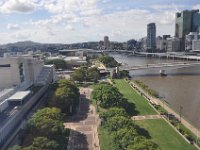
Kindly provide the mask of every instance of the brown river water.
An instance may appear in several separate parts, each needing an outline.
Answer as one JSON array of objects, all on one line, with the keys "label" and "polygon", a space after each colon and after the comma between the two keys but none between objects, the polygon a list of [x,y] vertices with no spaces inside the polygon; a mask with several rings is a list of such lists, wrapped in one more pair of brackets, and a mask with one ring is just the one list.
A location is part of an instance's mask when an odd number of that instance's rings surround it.
[{"label": "brown river water", "polygon": [[[182,107],[182,113],[185,118],[195,126],[200,129],[200,67],[187,67],[189,68],[170,69],[166,70],[167,77],[161,77],[159,74],[159,70],[146,70],[134,71],[130,71],[130,74],[133,80],[140,80],[142,81],[151,88],[158,92],[160,97],[166,101],[172,108],[178,112],[179,112],[180,108],[181,105]],[[171,60],[155,58],[139,57],[135,56],[131,56],[124,54],[108,54],[112,56],[120,63],[126,64],[130,66],[137,65],[142,65],[158,63],[166,63],[164,62],[170,63],[175,61],[179,61],[184,62],[181,60]]]}]

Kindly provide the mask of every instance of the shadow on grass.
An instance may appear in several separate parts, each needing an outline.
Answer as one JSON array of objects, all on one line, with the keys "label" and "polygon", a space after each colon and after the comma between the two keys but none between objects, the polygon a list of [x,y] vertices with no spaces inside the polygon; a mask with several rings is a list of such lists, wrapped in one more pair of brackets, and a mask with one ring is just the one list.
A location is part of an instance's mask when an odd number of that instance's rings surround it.
[{"label": "shadow on grass", "polygon": [[147,130],[138,126],[137,125],[137,130],[138,134],[147,138],[147,139],[151,139],[152,138]]},{"label": "shadow on grass", "polygon": [[135,116],[139,114],[139,113],[136,109],[135,104],[130,102],[126,99],[124,97],[124,101],[122,107],[125,109],[129,116]]}]

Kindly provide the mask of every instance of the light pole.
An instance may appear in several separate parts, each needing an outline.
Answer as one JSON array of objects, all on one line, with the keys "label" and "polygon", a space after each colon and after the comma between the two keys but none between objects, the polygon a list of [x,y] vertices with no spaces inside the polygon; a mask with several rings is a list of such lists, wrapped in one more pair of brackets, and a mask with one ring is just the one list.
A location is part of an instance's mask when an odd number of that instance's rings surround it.
[{"label": "light pole", "polygon": [[199,133],[198,127],[197,129],[197,133],[196,144],[198,143]]},{"label": "light pole", "polygon": [[183,107],[181,105],[180,107],[180,123],[181,123],[182,111]]}]

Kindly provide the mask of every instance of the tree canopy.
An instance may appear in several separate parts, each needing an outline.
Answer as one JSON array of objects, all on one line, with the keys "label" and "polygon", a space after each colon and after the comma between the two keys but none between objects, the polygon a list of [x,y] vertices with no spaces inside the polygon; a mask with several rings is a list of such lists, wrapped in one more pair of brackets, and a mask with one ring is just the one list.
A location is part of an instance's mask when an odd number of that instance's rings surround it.
[{"label": "tree canopy", "polygon": [[119,106],[117,107],[124,105],[125,101],[126,101],[123,97],[121,93],[119,92],[117,88],[109,84],[99,84],[97,85],[96,85],[92,93],[93,97],[93,99],[97,101],[98,103],[99,101],[100,106],[104,108],[116,107]]},{"label": "tree canopy", "polygon": [[113,132],[111,131],[116,131],[122,128],[136,128],[136,126],[131,119],[121,116],[115,116],[109,119],[108,120],[106,125],[105,125],[108,131]]},{"label": "tree canopy", "polygon": [[128,117],[128,115],[125,110],[126,109],[114,107],[112,109],[111,107],[108,111],[104,112],[101,112],[100,114],[100,118],[104,121],[106,121],[111,118],[115,116],[119,116]]},{"label": "tree canopy", "polygon": [[54,64],[56,69],[67,69],[72,68],[62,59],[54,59],[50,60],[46,60],[45,63],[46,65],[53,64]]},{"label": "tree canopy", "polygon": [[138,136],[140,137],[136,137],[134,141],[133,141],[128,145],[127,150],[160,150],[159,146],[150,140],[145,138],[146,137]]},{"label": "tree canopy", "polygon": [[103,63],[106,67],[111,67],[109,68],[114,67],[115,67],[119,65],[117,61],[112,57],[106,55],[102,55],[104,56],[99,57],[99,61]]},{"label": "tree canopy", "polygon": [[53,140],[49,140],[48,138],[44,137],[38,137],[34,139],[32,145],[29,146],[22,149],[23,150],[59,150],[59,146],[57,142]]},{"label": "tree canopy", "polygon": [[58,83],[58,85],[54,95],[54,98],[49,102],[49,106],[57,107],[61,109],[62,112],[67,113],[72,113],[76,111],[76,108],[79,102],[79,97],[80,95],[79,90],[74,83],[67,80],[60,80]]},{"label": "tree canopy", "polygon": [[[44,137],[48,139],[42,138],[43,141],[47,140],[47,139],[55,141],[57,142],[59,146],[59,150],[62,149],[66,149],[66,143],[67,137],[69,134],[69,130],[64,128],[63,119],[63,114],[62,114],[60,109],[56,108],[50,108],[46,107],[37,111],[31,118],[32,119],[29,119],[27,128],[26,133],[29,138],[28,137],[28,142],[25,138],[23,142],[27,144],[25,146],[32,144],[29,142],[33,141],[37,144],[39,140],[38,139],[34,140],[32,139],[39,137]],[[49,141],[51,146],[52,141]]]},{"label": "tree canopy", "polygon": [[38,136],[42,136],[43,135],[49,138],[56,136],[63,133],[64,131],[64,126],[62,121],[63,115],[60,110],[61,109],[55,108],[45,108],[40,110],[39,110],[33,115],[29,121],[29,125],[32,132]]},{"label": "tree canopy", "polygon": [[83,81],[93,82],[97,82],[100,77],[100,72],[96,67],[92,68],[88,68],[80,67],[80,68],[74,71],[74,73],[72,73],[71,77],[74,81],[85,82]]},{"label": "tree canopy", "polygon": [[123,128],[121,129],[120,129],[112,134],[113,140],[113,147],[115,147],[115,149],[126,150],[130,143],[130,141],[134,141],[134,140],[138,135],[137,130],[134,128]]}]

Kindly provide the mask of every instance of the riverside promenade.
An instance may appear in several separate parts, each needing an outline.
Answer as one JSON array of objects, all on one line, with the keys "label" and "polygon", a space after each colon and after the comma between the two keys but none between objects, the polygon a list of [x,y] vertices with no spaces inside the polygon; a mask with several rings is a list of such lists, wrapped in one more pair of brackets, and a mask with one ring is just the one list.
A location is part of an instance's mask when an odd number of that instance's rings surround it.
[{"label": "riverside promenade", "polygon": [[[180,114],[179,114],[176,112],[171,108],[167,105],[161,100],[157,98],[155,98],[150,95],[139,86],[135,83],[133,82],[129,82],[129,85],[133,88],[139,93],[143,95],[149,102],[156,105],[160,105],[164,109],[170,114],[173,114],[176,118],[180,118]],[[182,116],[181,121],[181,123],[193,133],[197,138],[198,140],[199,136],[199,130],[196,128],[185,119]]]}]

